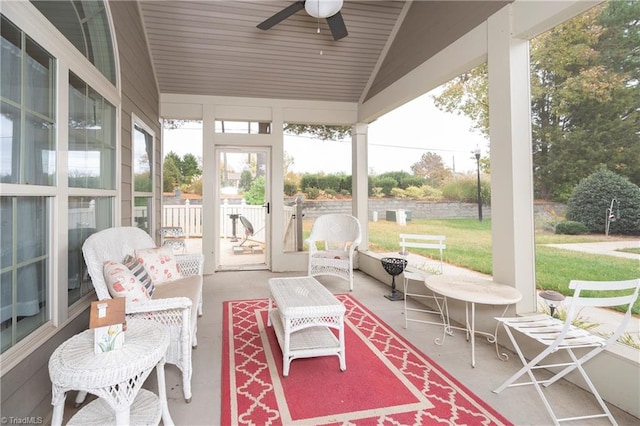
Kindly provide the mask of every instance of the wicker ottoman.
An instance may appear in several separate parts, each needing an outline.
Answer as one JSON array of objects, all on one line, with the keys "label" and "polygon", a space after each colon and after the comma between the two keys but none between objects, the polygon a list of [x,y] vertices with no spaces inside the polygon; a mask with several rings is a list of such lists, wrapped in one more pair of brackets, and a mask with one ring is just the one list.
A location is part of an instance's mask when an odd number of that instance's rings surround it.
[{"label": "wicker ottoman", "polygon": [[[268,322],[269,326],[273,325],[278,341],[283,353],[283,376],[288,376],[290,364],[293,359],[335,355],[339,357],[341,370],[346,371],[344,332],[344,322],[345,306],[313,277],[289,277],[287,278],[271,278],[268,282],[270,293]],[[330,329],[338,329],[338,338]]]}]

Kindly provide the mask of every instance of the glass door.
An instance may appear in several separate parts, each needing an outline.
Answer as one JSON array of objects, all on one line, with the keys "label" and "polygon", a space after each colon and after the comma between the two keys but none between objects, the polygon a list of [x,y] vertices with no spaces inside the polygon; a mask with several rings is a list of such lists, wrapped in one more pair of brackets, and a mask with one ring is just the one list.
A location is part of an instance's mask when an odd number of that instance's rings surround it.
[{"label": "glass door", "polygon": [[218,189],[217,208],[220,208],[219,235],[216,249],[218,270],[245,270],[268,269],[269,234],[268,230],[270,207],[268,195],[269,181],[269,150],[264,148],[241,148],[219,147],[216,156],[219,171],[216,177]]}]

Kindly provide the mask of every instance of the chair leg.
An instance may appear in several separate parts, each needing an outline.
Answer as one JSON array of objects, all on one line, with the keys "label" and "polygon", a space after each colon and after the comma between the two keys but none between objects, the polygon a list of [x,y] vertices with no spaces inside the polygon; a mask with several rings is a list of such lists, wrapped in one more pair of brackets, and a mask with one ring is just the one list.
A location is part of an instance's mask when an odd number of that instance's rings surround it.
[{"label": "chair leg", "polygon": [[565,376],[578,367],[577,363],[581,365],[583,364],[604,350],[604,347],[596,347],[576,361],[576,364],[569,365],[564,369],[552,377],[545,385],[546,387],[554,383]]}]

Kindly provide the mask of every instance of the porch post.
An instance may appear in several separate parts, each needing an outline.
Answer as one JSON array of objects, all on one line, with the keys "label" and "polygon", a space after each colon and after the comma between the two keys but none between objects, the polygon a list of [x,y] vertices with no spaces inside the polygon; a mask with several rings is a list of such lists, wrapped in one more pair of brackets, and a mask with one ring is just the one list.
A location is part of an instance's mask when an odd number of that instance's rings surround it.
[{"label": "porch post", "polygon": [[488,19],[488,54],[491,191],[493,275],[495,281],[515,286],[524,297],[515,309],[519,313],[536,311],[535,270],[535,256],[533,198],[532,154],[530,95],[530,73],[528,40],[512,38],[512,5],[507,5]]},{"label": "porch post", "polygon": [[362,233],[362,241],[359,247],[360,251],[368,250],[368,171],[367,144],[368,124],[364,123],[357,123],[352,128],[352,213],[360,221]]}]

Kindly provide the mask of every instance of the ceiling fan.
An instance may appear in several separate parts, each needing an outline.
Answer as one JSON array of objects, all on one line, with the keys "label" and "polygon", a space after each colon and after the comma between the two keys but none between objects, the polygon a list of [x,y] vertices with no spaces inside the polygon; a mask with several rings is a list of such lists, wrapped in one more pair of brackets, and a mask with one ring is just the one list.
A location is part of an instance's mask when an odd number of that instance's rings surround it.
[{"label": "ceiling fan", "polygon": [[344,21],[340,12],[343,4],[343,0],[298,0],[275,14],[269,18],[257,25],[257,27],[263,30],[267,30],[291,16],[300,10],[304,8],[309,15],[318,19],[325,18],[331,31],[334,40],[339,40],[347,36],[348,34]]}]

